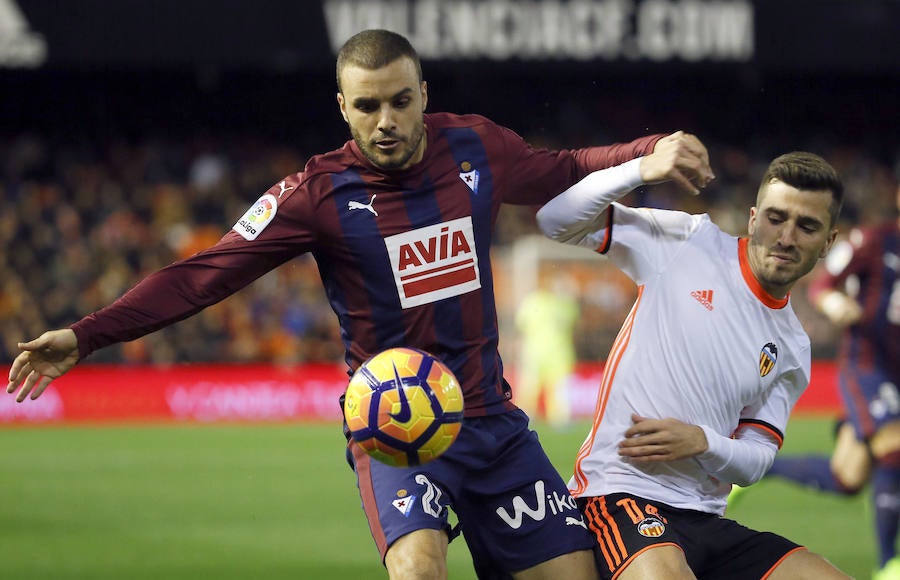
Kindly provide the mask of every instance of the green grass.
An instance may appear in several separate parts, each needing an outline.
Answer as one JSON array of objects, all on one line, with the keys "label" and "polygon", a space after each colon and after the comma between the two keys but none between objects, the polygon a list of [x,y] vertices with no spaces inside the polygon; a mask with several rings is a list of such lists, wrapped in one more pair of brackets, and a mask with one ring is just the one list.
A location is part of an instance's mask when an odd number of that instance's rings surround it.
[{"label": "green grass", "polygon": [[[309,578],[337,579],[386,578],[361,511],[353,477],[343,458],[343,439],[338,425],[291,424],[287,425],[186,425],[17,428],[0,430],[0,559],[3,579],[194,579]],[[751,490],[729,515],[752,526],[781,532],[823,554],[856,577],[870,574],[875,557],[865,498],[842,499],[803,491],[781,483],[768,481]],[[830,423],[819,420],[796,420],[790,427],[785,452],[830,449]],[[567,475],[588,425],[584,424],[563,433],[540,428],[541,438],[561,472]],[[454,580],[475,578],[464,543],[455,541],[450,548],[450,575]]]}]

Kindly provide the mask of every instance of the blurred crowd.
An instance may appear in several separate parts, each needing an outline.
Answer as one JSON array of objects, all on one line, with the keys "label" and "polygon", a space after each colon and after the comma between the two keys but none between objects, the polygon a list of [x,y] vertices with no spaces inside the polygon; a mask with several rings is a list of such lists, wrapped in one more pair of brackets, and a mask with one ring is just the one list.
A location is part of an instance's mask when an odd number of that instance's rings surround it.
[{"label": "blurred crowd", "polygon": [[[156,138],[99,140],[89,143],[26,133],[0,139],[0,200],[0,234],[4,250],[0,256],[0,359],[7,363],[17,354],[16,342],[35,337],[45,330],[65,326],[110,303],[145,275],[216,242],[258,196],[285,175],[300,170],[311,152],[271,140],[201,136],[168,141]],[[93,362],[156,363],[224,361],[287,363],[342,360],[343,352],[335,318],[326,302],[314,260],[307,255],[291,261],[230,298],[189,319],[137,341],[104,349],[91,356]],[[747,216],[760,176],[774,151],[748,151],[737,146],[708,142],[717,181],[701,197],[691,198],[665,185],[641,190],[628,202],[710,213],[723,228],[737,235],[745,232]],[[846,225],[878,220],[891,214],[896,186],[893,167],[863,150],[836,146],[817,151],[834,163],[845,179],[848,198],[844,215]],[[831,356],[837,334],[807,304],[804,284],[794,290],[794,304],[812,338],[815,356]],[[498,224],[496,243],[500,250],[525,234],[535,233],[532,208],[505,208]],[[606,352],[620,321],[587,316],[583,320],[595,320],[596,328],[581,328],[580,357],[597,357]],[[501,314],[515,309],[499,294]],[[555,145],[542,134],[543,145]]]}]

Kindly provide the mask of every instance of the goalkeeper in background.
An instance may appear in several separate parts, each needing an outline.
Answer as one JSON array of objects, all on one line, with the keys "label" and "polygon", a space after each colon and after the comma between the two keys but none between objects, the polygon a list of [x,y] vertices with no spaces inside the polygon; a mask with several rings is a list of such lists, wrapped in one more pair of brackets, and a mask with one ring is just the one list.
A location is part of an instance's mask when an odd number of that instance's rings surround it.
[{"label": "goalkeeper in background", "polygon": [[520,339],[517,403],[533,420],[540,416],[540,402],[543,395],[543,415],[554,428],[564,428],[569,422],[571,416],[568,383],[575,369],[576,357],[574,334],[579,315],[576,281],[564,274],[554,276],[550,279],[551,274],[542,274],[540,286],[528,294],[517,309],[516,324]]}]

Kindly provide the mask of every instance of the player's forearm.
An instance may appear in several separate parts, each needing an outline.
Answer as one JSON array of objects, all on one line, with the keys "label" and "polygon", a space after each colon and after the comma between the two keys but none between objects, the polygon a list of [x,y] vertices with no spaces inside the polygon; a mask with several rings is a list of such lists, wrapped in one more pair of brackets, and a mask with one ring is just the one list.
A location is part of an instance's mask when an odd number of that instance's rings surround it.
[{"label": "player's forearm", "polygon": [[226,269],[218,268],[210,262],[192,261],[178,262],[148,276],[112,304],[85,317],[71,326],[78,340],[80,360],[84,359],[92,352],[115,343],[131,341],[189,317],[226,297],[250,282]]},{"label": "player's forearm", "polygon": [[593,172],[544,205],[537,213],[537,222],[544,234],[555,240],[574,245],[580,245],[588,235],[606,227],[606,221],[602,217],[611,203],[619,199],[643,183],[640,172],[640,159],[638,158],[615,167]]},{"label": "player's forearm", "polygon": [[657,143],[664,135],[659,134],[640,138],[630,142],[603,146],[591,147],[574,151],[576,164],[582,176],[595,171],[612,167],[622,164],[630,160],[652,153]]},{"label": "player's forearm", "polygon": [[707,438],[708,450],[697,456],[698,462],[709,474],[719,480],[744,486],[752,484],[762,478],[771,466],[777,452],[777,445],[768,436],[751,429],[741,431],[739,438],[724,437],[706,426],[701,426]]}]

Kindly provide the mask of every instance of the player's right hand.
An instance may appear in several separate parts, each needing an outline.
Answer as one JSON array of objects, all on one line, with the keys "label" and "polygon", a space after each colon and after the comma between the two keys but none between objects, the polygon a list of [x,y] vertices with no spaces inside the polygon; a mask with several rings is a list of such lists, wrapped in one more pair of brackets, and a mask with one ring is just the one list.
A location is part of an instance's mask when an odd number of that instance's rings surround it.
[{"label": "player's right hand", "polygon": [[22,352],[15,358],[9,371],[7,393],[14,393],[19,385],[21,386],[16,397],[17,402],[22,402],[29,394],[32,400],[38,398],[52,381],[61,376],[75,366],[79,358],[77,338],[72,329],[62,329],[44,332],[38,339],[23,343],[17,343]]},{"label": "player's right hand", "polygon": [[643,182],[649,184],[671,181],[686,191],[695,195],[715,178],[714,174],[710,166],[707,149],[695,135],[678,131],[660,139],[656,144],[652,153],[641,159],[640,171]]}]

